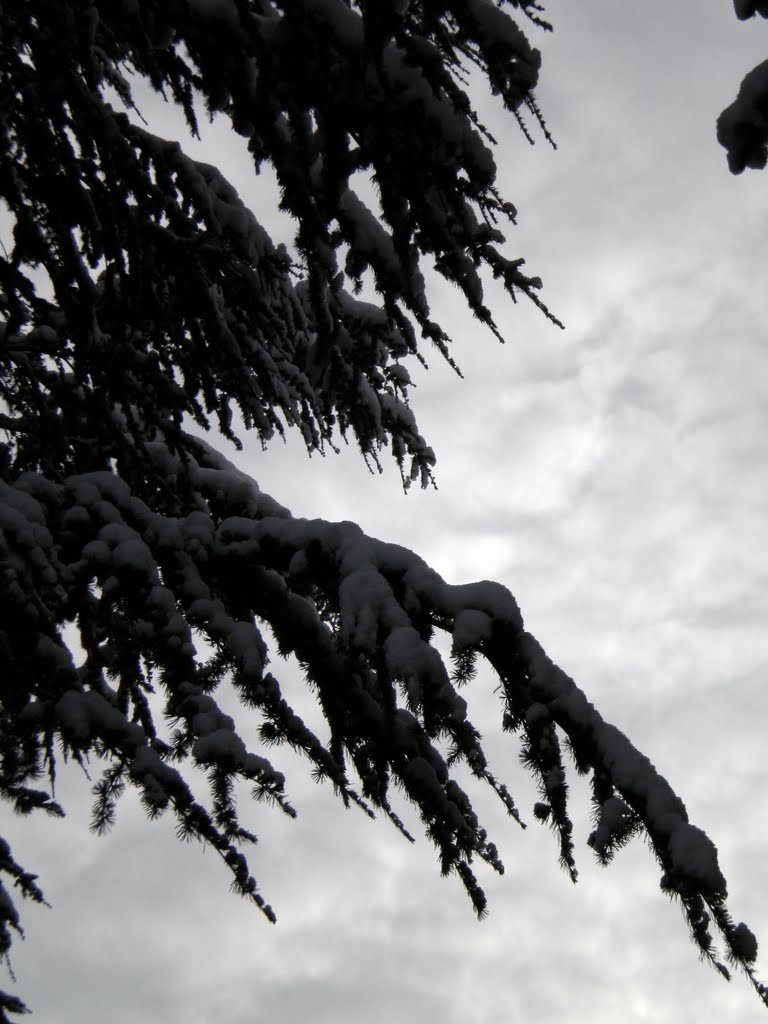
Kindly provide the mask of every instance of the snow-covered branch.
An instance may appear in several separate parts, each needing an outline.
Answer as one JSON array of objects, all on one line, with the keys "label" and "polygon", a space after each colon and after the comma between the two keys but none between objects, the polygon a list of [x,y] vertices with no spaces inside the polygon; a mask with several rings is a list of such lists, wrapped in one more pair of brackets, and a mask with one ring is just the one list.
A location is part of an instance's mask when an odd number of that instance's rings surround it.
[{"label": "snow-covered branch", "polygon": [[[574,682],[552,663],[524,625],[514,597],[498,583],[451,586],[411,551],[367,537],[355,524],[295,519],[207,445],[187,438],[197,457],[185,467],[198,496],[197,507],[181,517],[155,512],[112,472],[89,472],[55,484],[31,472],[0,488],[4,575],[0,611],[14,672],[16,745],[5,748],[3,765],[15,767],[17,793],[27,785],[17,766],[54,770],[57,744],[70,756],[102,755],[111,763],[96,790],[95,827],[103,830],[113,821],[115,800],[125,783],[136,785],[151,817],[172,808],[184,830],[214,845],[230,867],[238,885],[271,917],[236,843],[250,837],[240,826],[231,783],[239,777],[291,815],[283,779],[262,751],[248,751],[237,724],[216,704],[216,689],[228,680],[259,721],[264,744],[286,743],[305,754],[316,777],[329,779],[343,799],[381,810],[404,828],[389,799],[393,782],[416,807],[445,873],[458,872],[479,915],[485,911],[485,897],[471,865],[476,857],[503,871],[496,849],[451,770],[458,761],[494,790],[515,820],[521,818],[506,784],[492,774],[458,686],[468,681],[478,655],[490,662],[503,687],[503,727],[523,737],[524,761],[536,777],[541,795],[535,816],[549,820],[558,835],[563,866],[576,878],[563,739],[580,772],[591,772],[598,826],[590,842],[605,863],[631,832],[645,831],[663,871],[662,887],[681,900],[698,947],[718,965],[704,907],[713,915],[731,958],[751,973],[751,946],[726,914],[726,886],[712,841],[689,821],[682,800],[620,731],[605,722]],[[259,627],[266,622],[282,651],[298,658],[330,729],[325,742],[308,729],[283,697]],[[172,741],[159,738],[147,699],[154,683],[162,691],[165,714],[177,724]],[[69,620],[76,622],[84,655],[76,666],[61,631]],[[451,636],[454,670],[446,666],[433,642],[436,629]],[[194,796],[189,766],[208,778],[208,800]],[[149,456],[167,469],[174,457],[157,441]]]},{"label": "snow-covered branch", "polygon": [[[744,77],[735,100],[720,115],[717,121],[717,139],[726,150],[729,168],[733,174],[741,174],[746,168],[763,169],[768,161],[768,60],[754,68]],[[758,14],[764,18],[768,18],[768,4],[759,0],[733,0],[737,16],[741,20],[747,20]]]}]

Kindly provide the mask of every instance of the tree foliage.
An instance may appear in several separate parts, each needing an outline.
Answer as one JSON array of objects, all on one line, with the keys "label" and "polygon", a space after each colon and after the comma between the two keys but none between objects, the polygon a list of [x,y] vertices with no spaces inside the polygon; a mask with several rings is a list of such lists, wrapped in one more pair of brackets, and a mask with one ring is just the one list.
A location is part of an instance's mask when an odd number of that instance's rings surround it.
[{"label": "tree foliage", "polygon": [[[717,138],[726,149],[729,168],[734,174],[741,174],[746,168],[763,169],[768,161],[768,61],[764,61],[747,74],[742,82],[736,98],[732,104],[721,113],[717,123]],[[734,0],[734,6],[739,20],[747,20],[758,14],[764,18],[768,18],[768,4],[761,0]]]},{"label": "tree foliage", "polygon": [[[417,358],[426,339],[453,365],[448,334],[430,312],[422,269],[425,259],[460,290],[475,316],[498,335],[480,280],[484,270],[558,322],[538,298],[540,282],[502,249],[516,210],[497,191],[492,138],[473,108],[466,86],[469,71],[482,74],[526,135],[547,132],[533,95],[540,59],[521,27],[549,29],[535,0],[141,0],[24,0],[0,5],[0,191],[5,205],[0,304],[0,572],[0,792],[18,812],[62,813],[53,789],[59,760],[104,762],[94,792],[93,831],[109,829],[121,791],[135,785],[150,817],[173,813],[180,835],[198,838],[220,852],[238,890],[274,920],[241,849],[255,839],[240,823],[234,792],[238,780],[291,816],[284,780],[266,754],[281,742],[304,754],[316,779],[329,780],[344,803],[380,811],[406,832],[389,799],[393,784],[415,805],[445,874],[458,874],[480,916],[487,906],[473,864],[504,868],[452,769],[460,761],[497,793],[510,815],[520,821],[511,793],[491,772],[459,688],[471,680],[480,655],[499,676],[503,728],[522,736],[524,761],[541,789],[534,815],[552,825],[564,869],[576,880],[565,762],[590,775],[596,824],[589,843],[604,864],[631,836],[644,833],[662,869],[662,889],[679,901],[699,952],[726,975],[709,923],[724,941],[726,960],[743,968],[767,1003],[766,989],[752,975],[757,946],[749,929],[731,921],[715,847],[688,819],[683,802],[623,734],[607,723],[527,631],[513,596],[497,583],[450,586],[410,551],[371,539],[352,524],[295,519],[197,435],[213,426],[237,446],[239,429],[255,430],[264,443],[294,427],[312,452],[351,435],[372,466],[389,447],[405,481],[431,482],[434,457],[409,408],[407,357]],[[292,250],[274,243],[220,172],[147,130],[131,94],[134,74],[181,108],[193,134],[200,108],[224,116],[246,141],[256,169],[271,163],[296,232]],[[269,664],[265,625],[282,652],[296,655],[327,722],[328,737],[314,735],[289,705]],[[248,750],[235,721],[220,709],[216,692],[231,686],[259,728],[258,750]],[[1,843],[0,873],[27,898],[43,900],[41,889]],[[0,953],[7,955],[19,918],[7,886],[0,888]],[[442,631],[452,639],[452,664],[446,666],[432,640]],[[0,996],[0,1020],[24,1008],[16,996]],[[374,182],[376,203],[360,198],[361,175]],[[359,298],[365,280],[376,290],[376,305]],[[160,699],[168,728],[155,720]]]}]

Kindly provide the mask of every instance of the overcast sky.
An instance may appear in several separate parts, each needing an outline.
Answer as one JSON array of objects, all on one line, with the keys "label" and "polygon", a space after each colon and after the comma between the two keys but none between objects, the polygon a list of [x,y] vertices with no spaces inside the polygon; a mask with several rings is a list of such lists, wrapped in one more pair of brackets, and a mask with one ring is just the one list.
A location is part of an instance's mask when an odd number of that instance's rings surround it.
[{"label": "overcast sky", "polygon": [[[560,148],[530,147],[512,122],[489,105],[486,116],[498,138],[501,189],[521,212],[507,249],[544,278],[544,298],[568,327],[564,332],[490,289],[489,301],[508,341],[503,348],[468,317],[447,285],[433,284],[433,313],[452,329],[462,382],[434,354],[412,400],[423,432],[437,450],[439,491],[402,493],[394,466],[372,477],[356,452],[309,460],[296,441],[263,453],[251,442],[240,460],[264,488],[299,515],[358,521],[370,534],[413,548],[451,582],[497,578],[516,594],[529,628],[607,717],[629,734],[684,798],[691,816],[717,843],[735,918],[746,920],[766,946],[759,963],[768,978],[768,476],[768,234],[768,174],[730,175],[715,136],[715,116],[734,97],[742,74],[768,55],[768,24],[737,22],[729,0],[623,3],[612,0],[554,0],[547,5],[556,34],[536,37],[545,57],[539,101]],[[114,832],[99,841],[88,834],[89,789],[75,770],[61,779],[67,821],[13,821],[7,831],[20,861],[39,873],[54,910],[23,907],[27,939],[13,951],[19,990],[43,1024],[206,1021],[335,1024],[558,1022],[765,1022],[766,1012],[744,980],[727,985],[698,961],[680,913],[658,890],[659,869],[641,841],[624,851],[609,869],[596,868],[584,841],[590,830],[584,789],[573,787],[581,881],[575,888],[558,867],[555,840],[529,813],[535,793],[518,765],[516,741],[499,735],[500,708],[491,677],[479,675],[468,698],[497,772],[506,779],[531,825],[524,834],[479,793],[478,803],[508,867],[504,879],[485,877],[491,917],[479,925],[457,880],[443,880],[426,839],[411,848],[390,826],[344,810],[287,755],[279,753],[300,818],[294,823],[259,805],[249,822],[262,839],[250,866],[280,920],[276,928],[228,891],[228,875],[214,854],[176,842],[171,819],[147,825],[132,796],[125,799]],[[273,202],[257,189],[230,136],[215,131],[206,137],[207,160],[229,161],[228,173],[268,227],[279,230]],[[293,668],[275,666],[290,691],[301,689]]]}]

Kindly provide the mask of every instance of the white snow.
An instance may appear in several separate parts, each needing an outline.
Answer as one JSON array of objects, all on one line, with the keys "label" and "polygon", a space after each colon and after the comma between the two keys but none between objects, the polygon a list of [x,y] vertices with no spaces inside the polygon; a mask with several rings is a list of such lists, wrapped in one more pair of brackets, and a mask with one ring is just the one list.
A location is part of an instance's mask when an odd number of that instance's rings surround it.
[{"label": "white snow", "polygon": [[668,847],[674,867],[682,876],[695,882],[705,893],[724,893],[726,888],[725,880],[719,867],[717,851],[714,845],[702,830],[691,824],[685,823],[680,825],[672,832]]},{"label": "white snow", "polygon": [[492,628],[492,620],[486,612],[471,608],[465,608],[457,614],[454,623],[452,635],[452,642],[457,651],[470,647],[475,647],[481,642],[490,637]]},{"label": "white snow", "polygon": [[731,942],[731,948],[736,955],[742,960],[748,963],[752,963],[756,960],[758,952],[758,943],[755,936],[746,924],[742,922],[736,926]]},{"label": "white snow", "polygon": [[754,67],[744,78],[734,102],[721,113],[717,121],[717,140],[727,149],[729,166],[734,173],[739,173],[747,167],[758,169],[765,167],[768,157],[766,146],[768,142],[768,60]]}]

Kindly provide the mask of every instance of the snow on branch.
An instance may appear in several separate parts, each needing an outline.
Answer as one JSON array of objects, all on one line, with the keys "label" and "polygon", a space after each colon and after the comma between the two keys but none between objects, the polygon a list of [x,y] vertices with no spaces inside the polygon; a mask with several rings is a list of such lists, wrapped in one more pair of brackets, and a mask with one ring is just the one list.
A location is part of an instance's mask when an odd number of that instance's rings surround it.
[{"label": "snow on branch", "polygon": [[763,0],[734,0],[734,5],[737,16],[740,20],[747,20],[759,13],[763,18],[768,18],[768,4]]},{"label": "snow on branch", "polygon": [[768,61],[764,61],[748,73],[742,81],[735,101],[721,113],[717,121],[717,136],[719,143],[726,148],[729,168],[735,174],[741,174],[746,168],[763,169],[768,161]]},{"label": "snow on branch", "polygon": [[[183,416],[217,428],[235,443],[234,412],[266,442],[289,426],[299,428],[309,449],[321,449],[349,431],[373,464],[388,445],[408,481],[430,482],[435,455],[416,427],[398,365],[403,356],[420,355],[418,332],[452,362],[449,336],[431,316],[421,265],[425,256],[462,292],[472,312],[494,332],[499,332],[483,299],[482,268],[501,279],[511,296],[526,295],[557,323],[538,297],[539,279],[524,274],[522,257],[501,255],[498,222],[513,219],[513,206],[498,196],[489,140],[463,87],[463,61],[477,63],[511,111],[533,103],[539,56],[506,11],[486,0],[466,4],[350,4],[340,0],[156,4],[108,3],[48,5],[36,0],[2,16],[6,47],[1,79],[13,97],[2,142],[4,163],[24,170],[3,176],[2,196],[15,222],[12,245],[0,262],[5,313],[4,354],[15,380],[0,379],[0,397],[9,409],[3,421],[13,434],[15,468],[102,469],[123,445],[117,434],[128,430],[136,451],[158,431],[175,449]],[[296,261],[270,239],[218,169],[188,158],[178,144],[156,137],[140,125],[125,68],[137,73],[184,110],[191,130],[197,132],[196,99],[226,118],[247,141],[256,169],[266,160],[275,167],[283,208],[296,219]],[[353,176],[364,172],[375,185],[384,219],[351,189]],[[379,301],[375,316],[352,296],[369,268]],[[44,297],[34,283],[34,268],[48,275],[51,297]],[[85,420],[102,424],[98,442],[86,435]],[[513,4],[535,19],[539,4]],[[336,256],[343,246],[347,254],[342,270]]]},{"label": "snow on branch", "polygon": [[[750,71],[743,79],[736,98],[720,115],[717,121],[717,139],[726,150],[729,168],[733,174],[741,174],[746,168],[763,169],[768,161],[768,60]],[[747,20],[758,14],[764,18],[768,18],[768,4],[763,0],[734,0],[735,11],[739,20]]]},{"label": "snow on branch", "polygon": [[[177,518],[154,512],[113,473],[89,472],[54,485],[33,473],[0,488],[4,575],[0,601],[3,643],[13,660],[17,729],[3,749],[2,780],[15,771],[13,786],[22,790],[41,763],[54,771],[57,745],[69,756],[101,755],[111,766],[95,790],[95,828],[106,829],[114,818],[114,803],[126,783],[137,787],[150,817],[172,809],[182,830],[213,845],[230,867],[238,887],[272,917],[236,844],[252,837],[241,827],[231,787],[236,777],[249,781],[255,793],[292,815],[283,777],[265,755],[267,747],[284,741],[306,756],[316,777],[329,779],[343,800],[380,810],[405,830],[388,797],[395,782],[414,805],[445,872],[458,874],[480,916],[487,902],[472,865],[475,858],[502,872],[503,863],[451,769],[459,761],[496,792],[511,816],[521,821],[507,784],[492,773],[457,685],[466,680],[468,659],[484,656],[502,683],[504,728],[522,736],[525,763],[536,777],[542,798],[535,815],[549,820],[559,839],[561,862],[576,880],[563,739],[580,772],[591,772],[598,828],[589,841],[604,862],[632,833],[645,832],[663,872],[662,888],[680,900],[699,950],[724,972],[707,923],[711,915],[726,945],[727,956],[751,974],[755,948],[746,926],[733,924],[726,909],[726,886],[712,842],[689,821],[682,800],[618,729],[609,725],[524,628],[518,605],[505,587],[488,582],[453,587],[407,549],[371,539],[354,524],[295,519],[205,444],[188,439],[197,456],[187,467],[198,497],[197,509]],[[309,730],[282,696],[259,625],[267,622],[282,652],[296,655],[329,725],[326,742]],[[264,751],[248,750],[233,719],[220,710],[215,693],[228,680],[259,721]],[[172,743],[159,738],[146,697],[158,686],[175,729]],[[85,658],[76,668],[62,638],[62,626],[75,620]],[[436,629],[451,636],[455,676],[432,642]],[[195,797],[191,775],[208,778],[209,799]],[[194,634],[202,635],[211,654],[201,655]],[[169,457],[158,441],[152,449],[155,460]]]}]

